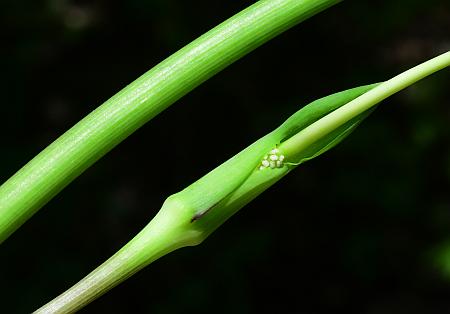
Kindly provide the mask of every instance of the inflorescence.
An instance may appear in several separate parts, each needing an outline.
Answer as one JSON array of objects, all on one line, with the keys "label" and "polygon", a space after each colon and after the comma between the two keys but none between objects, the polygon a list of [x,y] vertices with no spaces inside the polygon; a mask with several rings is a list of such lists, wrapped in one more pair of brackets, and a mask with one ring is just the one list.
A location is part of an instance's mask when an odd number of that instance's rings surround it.
[{"label": "inflorescence", "polygon": [[259,170],[263,170],[267,168],[275,169],[276,168],[282,168],[283,166],[283,162],[285,158],[285,156],[280,153],[279,149],[276,148],[271,150],[269,154],[264,156],[264,157],[259,168]]}]

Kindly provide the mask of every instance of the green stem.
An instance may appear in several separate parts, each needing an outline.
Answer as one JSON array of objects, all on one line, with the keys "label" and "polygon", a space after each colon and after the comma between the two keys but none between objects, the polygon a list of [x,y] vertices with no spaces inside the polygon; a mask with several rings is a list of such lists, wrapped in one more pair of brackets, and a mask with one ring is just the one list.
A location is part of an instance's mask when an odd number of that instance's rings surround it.
[{"label": "green stem", "polygon": [[150,223],[137,235],[120,250],[81,281],[59,296],[35,312],[36,313],[72,313],[77,311],[103,294],[144,267],[155,260],[181,247],[196,245],[202,240],[198,232],[192,229],[189,222],[190,216],[183,212],[171,198],[167,199],[162,208]]},{"label": "green stem", "polygon": [[366,111],[388,97],[424,78],[438,71],[450,66],[450,51],[440,55],[404,72],[397,76],[383,83],[332,112],[299,132],[281,144],[280,148],[286,156],[287,160],[295,160],[297,155],[314,143],[353,118]]},{"label": "green stem", "polygon": [[[117,253],[74,286],[38,310],[37,313],[66,313],[78,310],[156,259],[180,247],[198,244],[236,212],[288,173],[293,167],[285,167],[263,171],[259,171],[253,155],[257,157],[257,163],[272,148],[284,131],[279,134],[275,130],[217,168],[184,190],[169,197],[156,217],[133,239]],[[305,142],[312,144],[336,130],[339,126],[352,119],[395,92],[438,70],[450,65],[450,51],[381,84],[335,110],[303,129],[298,134],[306,134],[299,138],[295,135],[284,142],[279,147],[285,154],[289,153],[291,157],[299,152],[299,146],[303,151]],[[215,201],[213,208],[198,220],[192,221],[196,208],[204,199],[215,198],[212,193],[215,188],[221,189],[226,185],[225,181],[233,181],[239,174],[232,172],[237,169],[244,172],[247,167],[247,163],[252,170],[245,179],[223,198]],[[293,122],[291,117],[286,128],[291,129]],[[299,123],[304,122],[298,115],[294,120]],[[342,114],[340,108],[348,107]],[[308,111],[306,116],[310,117],[312,112]],[[206,180],[204,184],[199,184],[201,180]],[[318,124],[322,121],[328,121],[327,123]],[[328,119],[337,115],[338,118]]]},{"label": "green stem", "polygon": [[337,3],[342,0],[263,0],[254,4],[197,39],[146,73],[103,104],[55,141],[0,187],[0,244],[5,239],[67,185],[100,158],[136,130],[187,93],[224,68],[267,41],[298,23]]}]

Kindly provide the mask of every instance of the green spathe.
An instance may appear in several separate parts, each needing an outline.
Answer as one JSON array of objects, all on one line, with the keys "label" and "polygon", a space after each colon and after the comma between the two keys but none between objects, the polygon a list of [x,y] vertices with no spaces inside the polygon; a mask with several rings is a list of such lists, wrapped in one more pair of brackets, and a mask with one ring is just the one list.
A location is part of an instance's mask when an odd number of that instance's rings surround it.
[{"label": "green spathe", "polygon": [[[157,215],[140,233],[118,252],[77,284],[37,311],[37,313],[64,313],[76,311],[101,295],[156,259],[180,247],[198,244],[234,213],[285,175],[295,166],[323,153],[341,141],[363,120],[376,104],[393,94],[425,77],[450,65],[450,52],[446,52],[405,72],[383,83],[365,86],[328,96],[310,104],[295,114],[282,125],[184,190],[168,198]],[[286,155],[286,159],[292,163],[280,168],[259,170],[259,161],[278,143],[280,151]]]},{"label": "green spathe", "polygon": [[[35,313],[64,313],[76,311],[158,258],[178,248],[199,244],[212,232],[237,211],[301,163],[314,157],[325,151],[345,137],[355,126],[354,122],[349,123],[346,128],[333,132],[333,136],[320,141],[313,148],[308,150],[299,158],[292,160],[296,165],[286,165],[281,168],[259,170],[259,165],[263,156],[276,146],[337,108],[374,87],[376,85],[368,85],[341,92],[315,101],[301,109],[279,127],[180,192],[168,197],[161,209],[151,222],[134,238],[118,252],[81,281],[61,295],[40,309]],[[355,118],[358,122],[365,118],[365,114]]]},{"label": "green spathe", "polygon": [[[270,150],[279,145],[284,141],[327,114],[373,88],[376,84],[359,87],[331,95],[315,101],[301,109],[279,127],[197,181],[182,191],[174,195],[173,198],[179,198],[186,207],[192,210],[191,220],[196,221],[205,216],[212,215],[217,205],[233,193],[248,180],[253,180],[251,176],[256,175],[259,181],[274,181],[273,175],[281,177],[294,167],[286,166],[280,169],[272,169],[268,171],[259,171],[258,168],[261,160]],[[294,159],[287,159],[288,163],[298,165],[319,155],[335,145],[349,134],[360,121],[365,118],[368,114],[361,114],[305,150]]]}]

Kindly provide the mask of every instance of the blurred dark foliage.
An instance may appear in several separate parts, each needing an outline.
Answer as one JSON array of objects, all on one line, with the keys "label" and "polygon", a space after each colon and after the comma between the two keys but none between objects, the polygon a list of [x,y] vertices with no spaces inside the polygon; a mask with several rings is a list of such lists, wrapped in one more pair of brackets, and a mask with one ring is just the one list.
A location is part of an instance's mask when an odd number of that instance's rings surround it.
[{"label": "blurred dark foliage", "polygon": [[[179,250],[154,263],[86,308],[83,313],[381,313],[450,313],[450,71],[444,70],[389,99],[346,141],[325,155],[302,166],[241,211],[200,246]],[[167,195],[177,192],[267,132],[305,103],[339,90],[387,79],[450,48],[450,4],[448,0],[398,0],[390,1],[347,1],[317,16],[269,42],[190,93],[122,143],[69,186],[3,244],[0,250],[1,313],[28,313],[73,285],[127,242],[154,216]],[[173,52],[254,1],[183,1],[179,0],[77,1],[33,1],[5,0],[1,2],[0,115],[1,152],[0,181],[4,181],[53,140],[128,83]]]}]

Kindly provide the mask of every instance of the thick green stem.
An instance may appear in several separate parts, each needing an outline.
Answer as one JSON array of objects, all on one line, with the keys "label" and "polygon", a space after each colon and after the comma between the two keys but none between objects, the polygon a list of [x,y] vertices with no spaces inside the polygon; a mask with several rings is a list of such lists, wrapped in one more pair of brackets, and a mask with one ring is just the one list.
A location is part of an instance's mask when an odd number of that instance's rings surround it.
[{"label": "thick green stem", "polygon": [[0,187],[0,244],[4,240],[46,203],[74,179],[110,150],[144,124],[184,95],[221,70],[257,47],[296,24],[337,3],[342,0],[264,0],[256,3],[205,34],[161,63],[129,85],[90,114],[49,146]]},{"label": "thick green stem", "polygon": [[381,84],[364,94],[360,96],[315,122],[284,142],[280,148],[286,156],[288,160],[295,160],[297,155],[312,144],[350,120],[374,106],[383,100],[418,81],[446,67],[450,66],[450,51],[449,51],[419,65]]}]

